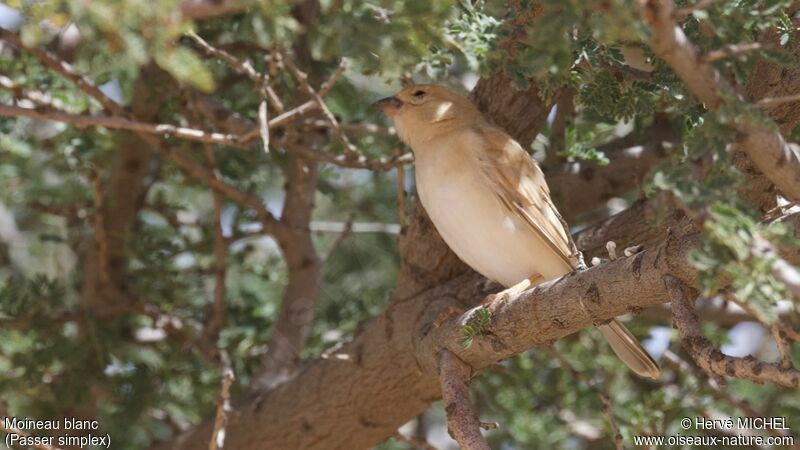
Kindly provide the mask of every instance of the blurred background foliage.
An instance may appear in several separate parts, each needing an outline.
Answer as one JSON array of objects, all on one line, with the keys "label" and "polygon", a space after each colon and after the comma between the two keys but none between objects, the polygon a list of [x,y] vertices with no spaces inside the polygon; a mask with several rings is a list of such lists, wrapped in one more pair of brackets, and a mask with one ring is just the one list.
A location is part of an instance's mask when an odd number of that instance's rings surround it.
[{"label": "blurred background foliage", "polygon": [[[560,140],[553,136],[552,116],[531,149],[539,159],[553,163],[579,159],[592,166],[609,161],[597,147],[631,130],[642,135],[657,116],[666,118],[682,137],[676,152],[649,175],[643,187],[572,223],[577,230],[588,220],[614,213],[640,196],[669,191],[690,210],[704,211],[705,242],[691,260],[703,273],[703,289],[713,295],[721,276],[735,280],[732,295],[768,325],[788,293],[771,275],[769,262],[750,251],[757,237],[792,246],[789,229],[759,223],[758,210],[732,194],[743,180],[729,159],[730,118],[762,120],[761,112],[732,103],[714,113],[707,113],[665,65],[655,60],[643,43],[647,33],[631,0],[460,1],[320,0],[313,27],[298,22],[292,1],[262,0],[233,15],[195,22],[184,19],[176,0],[10,1],[1,12],[3,27],[18,30],[25,44],[56,51],[123,105],[131,102],[147,67],[155,65],[176,80],[179,89],[156,89],[155,121],[191,125],[197,121],[184,108],[194,92],[210,94],[226,108],[254,121],[261,98],[251,82],[222,61],[208,57],[185,34],[192,31],[264,72],[271,72],[264,55],[276,46],[293,49],[303,70],[316,82],[324,80],[344,57],[349,67],[325,100],[340,122],[388,125],[368,105],[399,87],[402,78],[443,83],[466,93],[480,76],[503,70],[523,89],[535,78],[545,98],[566,87],[574,90],[575,115]],[[165,331],[168,327],[144,313],[97,318],[80,306],[80,288],[92,235],[93,176],[103,176],[118,147],[117,132],[101,128],[79,129],[49,122],[1,118],[0,127],[0,394],[4,410],[13,415],[43,418],[92,412],[120,448],[138,449],[167,438],[212,413],[219,388],[219,368],[188,341]],[[501,428],[488,434],[494,448],[614,448],[600,396],[605,394],[627,443],[633,434],[678,432],[676,418],[715,414],[743,415],[727,398],[733,396],[772,416],[800,417],[798,392],[734,381],[725,389],[712,388],[701,373],[680,366],[679,345],[665,317],[638,318],[634,329],[660,358],[666,373],[661,383],[631,377],[591,330],[557,343],[554,348],[583,378],[540,349],[521,354],[477,379],[475,395],[483,418],[497,421]],[[213,204],[209,189],[166,161],[159,161],[126,249],[128,289],[182,324],[181,335],[193,336],[208,315],[213,289]],[[287,269],[274,241],[258,233],[252,213],[226,201],[221,215],[228,244],[225,323],[217,345],[228,350],[237,377],[233,396],[243,393],[258,364],[279,307]],[[359,325],[385,308],[400,261],[394,232],[355,233],[338,243],[336,233],[318,232],[313,236],[320,253],[336,245],[324,265],[321,295],[304,358],[313,358],[354,333]],[[755,65],[767,62],[796,66],[788,51],[798,39],[784,0],[720,0],[692,13],[682,24],[691,39],[705,50],[755,41],[764,29],[780,29],[779,45],[714,62],[724,76],[743,83]],[[396,173],[324,166],[317,188],[314,222],[397,224]],[[226,181],[261,197],[273,214],[280,215],[286,160],[282,152],[240,151],[215,145],[218,169]],[[68,112],[100,112],[100,106],[28,53],[3,50],[0,73],[19,86],[47,93]],[[736,340],[723,323],[707,329],[733,354],[740,351],[774,359],[777,352],[761,331]],[[446,447],[443,413],[438,405],[403,431]],[[366,132],[351,136],[360,151],[373,158],[397,153],[398,141],[391,134]],[[272,73],[276,90],[288,105],[301,97],[295,81],[287,73]],[[198,145],[170,137],[168,145],[203,154]],[[334,137],[324,143],[324,151],[339,153],[342,145]],[[620,74],[627,64],[648,75],[636,78]],[[381,449],[408,449],[408,444],[389,439]],[[12,104],[13,92],[1,90],[0,102]],[[405,190],[413,191],[412,177],[406,177]]]}]

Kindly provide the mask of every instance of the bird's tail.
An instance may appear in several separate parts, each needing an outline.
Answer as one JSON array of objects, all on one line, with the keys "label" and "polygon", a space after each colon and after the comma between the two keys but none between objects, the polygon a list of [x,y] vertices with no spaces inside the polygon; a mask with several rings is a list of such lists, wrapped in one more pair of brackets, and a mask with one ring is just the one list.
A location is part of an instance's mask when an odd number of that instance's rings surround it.
[{"label": "bird's tail", "polygon": [[660,376],[660,369],[657,363],[630,332],[626,327],[616,320],[613,320],[607,324],[598,326],[598,328],[618,357],[632,370],[640,376],[649,377],[655,379]]}]

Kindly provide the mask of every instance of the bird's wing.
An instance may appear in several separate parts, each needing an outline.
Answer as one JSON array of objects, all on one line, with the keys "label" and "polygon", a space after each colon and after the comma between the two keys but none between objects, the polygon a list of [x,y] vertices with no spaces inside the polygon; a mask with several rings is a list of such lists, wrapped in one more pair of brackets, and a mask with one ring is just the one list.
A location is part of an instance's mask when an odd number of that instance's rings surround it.
[{"label": "bird's wing", "polygon": [[560,256],[569,270],[580,266],[580,257],[569,233],[568,228],[553,203],[543,173],[536,163],[520,145],[503,131],[491,126],[483,126],[476,129],[483,142],[483,151],[479,153],[481,165],[490,185],[505,207],[522,219],[534,231],[539,234],[552,250]]}]

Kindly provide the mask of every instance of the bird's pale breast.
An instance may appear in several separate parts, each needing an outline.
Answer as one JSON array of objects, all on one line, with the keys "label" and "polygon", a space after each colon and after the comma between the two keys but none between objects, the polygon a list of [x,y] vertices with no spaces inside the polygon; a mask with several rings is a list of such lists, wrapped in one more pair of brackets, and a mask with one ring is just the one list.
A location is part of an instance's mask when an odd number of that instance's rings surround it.
[{"label": "bird's pale breast", "polygon": [[469,149],[455,148],[429,149],[432,151],[416,152],[417,167],[416,171],[417,189],[423,205],[438,231],[450,248],[466,263],[479,273],[504,285],[511,286],[535,274],[543,275],[546,280],[563,275],[563,265],[558,258],[532,229],[514,213],[506,208],[484,180],[478,160]]}]

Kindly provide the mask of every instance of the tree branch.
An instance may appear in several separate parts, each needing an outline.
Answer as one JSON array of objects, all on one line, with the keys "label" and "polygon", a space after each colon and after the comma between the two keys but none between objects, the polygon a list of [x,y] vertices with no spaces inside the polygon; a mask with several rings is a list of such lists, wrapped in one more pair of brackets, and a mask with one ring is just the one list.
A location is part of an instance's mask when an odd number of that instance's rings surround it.
[{"label": "tree branch", "polygon": [[229,398],[231,385],[234,383],[235,378],[227,352],[223,351],[219,353],[222,367],[222,378],[220,392],[217,402],[217,406],[211,438],[208,446],[208,450],[218,450],[224,447],[228,417],[231,407]]},{"label": "tree branch", "polygon": [[[293,376],[299,364],[299,357],[310,331],[321,286],[321,261],[315,250],[311,236],[310,225],[318,176],[318,166],[316,162],[310,161],[290,153],[287,164],[287,180],[283,210],[281,216],[281,223],[287,227],[287,233],[277,240],[288,268],[288,280],[283,293],[280,310],[267,344],[267,352],[263,355],[261,367],[251,380],[250,392],[260,392],[274,387]],[[314,145],[307,141],[306,145]]]},{"label": "tree branch", "polygon": [[[491,323],[483,336],[478,336],[467,350],[459,345],[460,329],[476,309],[436,325],[436,319],[446,310],[468,308],[495,290],[497,286],[474,274],[466,274],[422,293],[408,294],[414,286],[396,290],[389,308],[363,328],[352,340],[323,359],[314,361],[296,376],[257,401],[252,400],[241,409],[242,413],[229,424],[229,444],[234,448],[247,448],[267,439],[277,448],[329,449],[334,448],[368,448],[393,435],[398,427],[427,408],[441,393],[438,378],[438,356],[444,348],[449,350],[476,373],[501,360],[537,345],[544,345],[581,329],[625,313],[664,303],[667,299],[661,276],[665,270],[680,275],[685,282],[694,282],[695,273],[686,261],[686,255],[697,242],[697,236],[673,237],[658,247],[548,282],[514,295],[498,294],[484,307],[492,311]],[[165,448],[182,449],[199,449],[206,443],[210,428],[205,428]],[[410,226],[408,233],[412,240],[426,230],[417,222]],[[622,281],[617,283],[606,283],[610,279]]]},{"label": "tree branch", "polygon": [[32,47],[26,46],[16,34],[6,29],[0,28],[0,39],[5,40],[18,49],[23,50],[33,55],[47,67],[53,70],[72,82],[80,89],[99,102],[104,109],[109,112],[119,116],[124,116],[125,112],[124,108],[118,104],[104,93],[87,77],[79,73],[69,64],[51,53],[36,47]]},{"label": "tree branch", "polygon": [[0,105],[0,116],[17,117],[27,117],[35,119],[55,121],[70,124],[79,128],[99,126],[114,129],[118,129],[152,134],[166,137],[173,136],[192,141],[225,145],[241,149],[249,149],[240,143],[238,136],[181,127],[169,124],[153,124],[135,121],[122,117],[94,116],[73,114],[57,111],[42,111],[35,109],[4,105]]},{"label": "tree branch", "polygon": [[[210,313],[204,328],[204,337],[216,347],[219,336],[224,323],[226,304],[226,260],[228,248],[223,232],[222,218],[223,196],[219,191],[212,190],[213,208],[213,242],[212,246],[214,281],[213,301]],[[216,160],[213,150],[210,145],[206,145],[204,149],[209,166],[216,179],[221,178],[216,168]]]},{"label": "tree branch", "polygon": [[703,334],[683,283],[668,275],[664,277],[664,282],[671,298],[674,324],[680,333],[683,340],[684,347],[700,367],[715,378],[721,378],[727,376],[750,380],[757,383],[769,381],[779,385],[795,389],[800,387],[800,371],[790,367],[786,367],[780,363],[766,363],[756,360],[752,357],[740,358],[728,356],[720,352]]},{"label": "tree branch", "polygon": [[[654,53],[668,63],[691,92],[699,98],[710,111],[715,111],[727,101],[740,101],[738,96],[712,65],[705,61],[697,48],[691,43],[673,18],[674,11],[671,0],[643,0],[641,4],[641,15],[652,31],[650,46]],[[756,124],[746,120],[736,120],[733,125],[740,134],[736,143],[750,158],[764,175],[771,180],[780,191],[791,200],[800,200],[800,153],[797,148],[787,143],[779,132],[764,125]]]},{"label": "tree branch", "polygon": [[[282,61],[300,85],[303,90],[315,101],[325,120],[329,123],[331,128],[338,139],[343,143],[345,159],[357,159],[361,156],[360,153],[351,142],[340,126],[333,114],[326,105],[322,97],[308,82],[307,75],[298,68],[291,59],[287,57],[285,53],[278,53],[282,55]],[[347,66],[342,62],[336,72],[343,71]]]},{"label": "tree branch", "polygon": [[439,375],[441,382],[442,398],[447,416],[448,430],[463,450],[491,450],[481,432],[481,424],[472,406],[468,385],[471,377],[470,367],[462,362],[448,350],[444,348],[439,357]]}]

